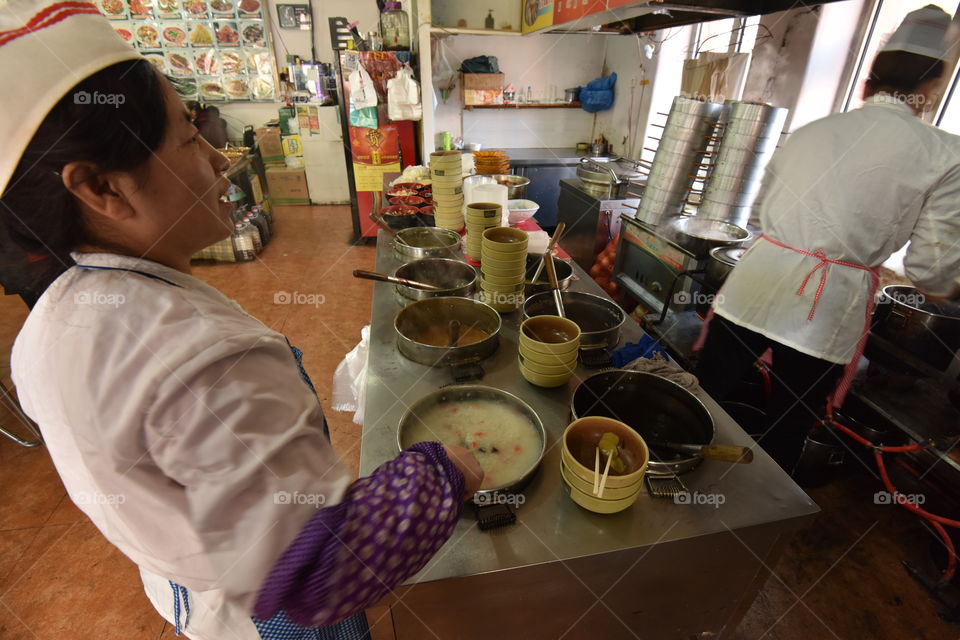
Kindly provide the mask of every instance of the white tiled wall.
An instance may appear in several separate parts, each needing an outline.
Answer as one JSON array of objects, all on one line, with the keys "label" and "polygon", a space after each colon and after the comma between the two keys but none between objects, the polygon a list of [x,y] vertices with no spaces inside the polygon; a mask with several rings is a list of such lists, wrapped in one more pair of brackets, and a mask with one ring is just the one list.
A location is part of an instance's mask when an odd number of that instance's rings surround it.
[{"label": "white tiled wall", "polygon": [[[584,85],[601,75],[604,56],[604,37],[589,35],[559,35],[542,34],[522,37],[510,36],[449,36],[442,41],[450,63],[459,68],[462,60],[481,55],[496,56],[507,84],[513,83],[519,91],[532,86],[535,96],[542,98],[552,93],[561,97],[566,88]],[[437,94],[435,132],[450,131],[454,136],[461,135],[469,142],[478,142],[487,147],[568,147],[589,139],[593,128],[594,116],[580,109],[475,110],[463,112],[459,84],[445,104]]]}]

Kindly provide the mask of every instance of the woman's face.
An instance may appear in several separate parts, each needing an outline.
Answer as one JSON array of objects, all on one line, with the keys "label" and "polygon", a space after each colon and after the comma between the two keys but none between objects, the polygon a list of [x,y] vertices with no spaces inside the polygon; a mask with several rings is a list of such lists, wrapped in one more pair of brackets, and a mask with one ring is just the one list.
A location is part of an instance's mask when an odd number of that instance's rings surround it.
[{"label": "woman's face", "polygon": [[101,174],[89,163],[70,163],[64,167],[63,180],[80,204],[93,240],[79,249],[83,251],[115,251],[152,260],[186,272],[190,271],[190,257],[200,250],[230,235],[233,228],[230,217],[231,205],[219,200],[231,184],[222,174],[229,166],[229,161],[200,136],[197,129],[190,121],[189,114],[168,80],[160,75],[165,104],[166,128],[165,137],[146,162],[134,171]]},{"label": "woman's face", "polygon": [[229,161],[199,135],[197,129],[190,121],[189,114],[170,83],[165,78],[161,79],[165,96],[167,127],[165,138],[137,177],[138,188],[128,192],[127,198],[138,219],[138,234],[147,242],[151,242],[165,253],[174,253],[188,256],[230,235],[232,228],[230,217],[231,206],[219,200],[231,183],[221,174],[229,167]]}]

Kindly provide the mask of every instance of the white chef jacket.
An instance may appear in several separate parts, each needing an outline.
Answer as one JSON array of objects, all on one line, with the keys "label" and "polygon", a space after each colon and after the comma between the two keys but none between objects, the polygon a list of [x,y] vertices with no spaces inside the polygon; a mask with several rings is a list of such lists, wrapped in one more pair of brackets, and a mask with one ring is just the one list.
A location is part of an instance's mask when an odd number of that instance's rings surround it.
[{"label": "white chef jacket", "polygon": [[[904,263],[907,276],[920,288],[934,294],[948,294],[960,281],[960,138],[917,119],[909,107],[884,94],[876,94],[860,109],[824,118],[798,129],[770,161],[756,205],[764,234],[788,246],[809,251],[823,250],[827,258],[872,267],[879,266],[893,253],[910,242]],[[807,320],[820,282],[820,270],[812,275],[801,297],[796,292],[819,260],[760,239],[744,255],[723,286],[714,303],[715,314],[809,355],[843,365],[851,360],[863,330],[872,274],[860,269],[832,264],[813,320]]]},{"label": "white chef jacket", "polygon": [[[302,380],[286,339],[242,311],[238,305],[196,278],[147,260],[111,254],[74,254],[78,265],[139,270],[159,279],[131,272],[72,267],[49,287],[27,319],[12,349],[12,373],[23,408],[38,424],[69,495],[104,535],[149,576],[187,586],[216,615],[192,616],[213,626],[196,632],[200,638],[259,638],[248,616],[258,589],[276,560],[316,512],[318,500],[275,498],[277,492],[323,497],[324,507],[340,503],[351,478],[322,432],[322,413],[315,395]],[[226,611],[238,619],[217,620]],[[155,602],[156,583],[147,588]]]}]

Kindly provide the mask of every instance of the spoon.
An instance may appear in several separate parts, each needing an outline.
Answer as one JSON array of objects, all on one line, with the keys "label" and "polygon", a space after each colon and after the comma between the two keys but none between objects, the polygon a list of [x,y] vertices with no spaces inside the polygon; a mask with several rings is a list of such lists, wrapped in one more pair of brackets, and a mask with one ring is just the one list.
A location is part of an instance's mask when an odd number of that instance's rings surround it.
[{"label": "spoon", "polygon": [[414,281],[385,274],[358,269],[353,271],[353,276],[357,278],[366,279],[396,284],[429,291],[442,291],[442,288],[431,284]]}]

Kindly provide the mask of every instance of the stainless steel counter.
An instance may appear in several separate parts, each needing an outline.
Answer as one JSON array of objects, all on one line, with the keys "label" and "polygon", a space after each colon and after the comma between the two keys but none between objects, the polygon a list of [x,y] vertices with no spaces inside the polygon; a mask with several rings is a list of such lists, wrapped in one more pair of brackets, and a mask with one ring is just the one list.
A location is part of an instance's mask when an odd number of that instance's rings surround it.
[{"label": "stainless steel counter", "polygon": [[587,156],[590,152],[579,152],[574,148],[506,148],[502,150],[509,156],[511,165],[517,166],[532,165],[549,165],[553,164],[570,165],[575,165],[579,163],[581,158]]},{"label": "stainless steel counter", "polygon": [[[499,350],[482,364],[487,374],[480,383],[507,390],[525,400],[540,416],[547,431],[548,447],[541,469],[524,492],[525,502],[516,509],[518,523],[490,534],[480,531],[468,507],[453,537],[418,575],[397,591],[393,612],[398,638],[463,638],[500,637],[551,638],[572,629],[568,637],[629,637],[628,628],[651,638],[688,638],[693,633],[730,631],[755,596],[764,563],[771,564],[785,537],[810,520],[819,509],[759,447],[752,465],[732,465],[706,461],[682,479],[702,504],[678,504],[644,494],[625,512],[604,517],[581,509],[564,494],[559,473],[559,439],[569,420],[569,398],[578,381],[592,372],[582,367],[566,387],[545,390],[523,381],[517,366],[518,312],[504,315]],[[400,306],[392,285],[375,285],[360,468],[363,475],[397,454],[396,430],[405,408],[427,393],[452,382],[448,372],[410,362],[398,353],[392,321]],[[715,418],[718,443],[750,445],[754,443],[706,393],[698,394]],[[400,265],[382,231],[378,239],[377,271],[391,273]],[[572,289],[604,295],[598,286],[576,266]],[[644,334],[637,324],[628,319],[620,344],[636,341]],[[519,620],[532,621],[535,616],[548,616],[550,624],[515,627]],[[496,607],[496,615],[485,615],[485,607]]]}]

